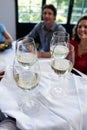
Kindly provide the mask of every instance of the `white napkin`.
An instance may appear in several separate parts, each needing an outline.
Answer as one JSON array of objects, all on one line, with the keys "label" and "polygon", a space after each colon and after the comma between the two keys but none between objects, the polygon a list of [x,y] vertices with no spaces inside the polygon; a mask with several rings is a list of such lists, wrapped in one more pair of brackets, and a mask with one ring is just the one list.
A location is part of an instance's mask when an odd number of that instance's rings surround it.
[{"label": "white napkin", "polygon": [[9,91],[10,90],[6,88],[8,87],[6,87],[2,84],[0,84],[0,98],[1,96],[0,101],[0,108],[2,111],[4,113],[16,119],[17,120],[17,124],[18,128],[20,128],[24,130],[34,130],[35,129],[33,125],[33,123],[29,117],[30,116],[28,116],[21,112],[18,106],[17,101],[16,102],[14,95]]}]

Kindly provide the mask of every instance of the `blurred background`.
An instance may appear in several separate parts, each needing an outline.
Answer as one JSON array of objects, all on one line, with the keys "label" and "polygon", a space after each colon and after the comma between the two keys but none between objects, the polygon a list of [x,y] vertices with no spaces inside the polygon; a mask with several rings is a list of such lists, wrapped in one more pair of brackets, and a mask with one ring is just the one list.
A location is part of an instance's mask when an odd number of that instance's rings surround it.
[{"label": "blurred background", "polygon": [[31,31],[33,27],[34,27],[36,23],[40,22],[42,19],[42,6],[45,4],[53,4],[57,9],[57,16],[56,20],[58,23],[63,25],[70,34],[70,37],[72,33],[72,29],[75,24],[81,16],[86,15],[87,15],[87,0],[78,0],[80,1],[74,0],[37,0],[39,1],[31,0],[0,0],[0,23],[3,23],[6,27],[8,31],[12,36],[14,40],[26,35],[29,31]]}]

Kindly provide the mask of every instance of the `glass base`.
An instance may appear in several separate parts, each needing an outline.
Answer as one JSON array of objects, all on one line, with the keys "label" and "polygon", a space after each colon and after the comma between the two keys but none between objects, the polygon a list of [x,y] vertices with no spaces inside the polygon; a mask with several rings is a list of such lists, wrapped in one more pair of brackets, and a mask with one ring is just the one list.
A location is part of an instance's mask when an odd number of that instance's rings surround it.
[{"label": "glass base", "polygon": [[36,114],[39,110],[39,107],[38,102],[35,98],[27,97],[23,97],[23,100],[19,103],[19,107],[22,112],[29,115],[33,115],[31,116],[35,115],[35,112]]},{"label": "glass base", "polygon": [[63,95],[64,96],[68,95],[67,94],[65,85],[62,84],[64,83],[60,83],[63,81],[58,81],[57,83],[53,83],[53,84],[50,90],[50,94],[51,96],[56,98]]}]

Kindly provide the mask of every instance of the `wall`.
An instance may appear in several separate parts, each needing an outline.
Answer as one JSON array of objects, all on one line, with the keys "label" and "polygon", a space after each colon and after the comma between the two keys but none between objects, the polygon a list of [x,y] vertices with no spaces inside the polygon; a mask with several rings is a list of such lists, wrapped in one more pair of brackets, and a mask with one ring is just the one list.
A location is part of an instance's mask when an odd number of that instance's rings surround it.
[{"label": "wall", "polygon": [[15,0],[0,0],[0,23],[3,23],[8,31],[11,35],[13,38],[14,41],[16,38],[16,28],[15,15]]}]

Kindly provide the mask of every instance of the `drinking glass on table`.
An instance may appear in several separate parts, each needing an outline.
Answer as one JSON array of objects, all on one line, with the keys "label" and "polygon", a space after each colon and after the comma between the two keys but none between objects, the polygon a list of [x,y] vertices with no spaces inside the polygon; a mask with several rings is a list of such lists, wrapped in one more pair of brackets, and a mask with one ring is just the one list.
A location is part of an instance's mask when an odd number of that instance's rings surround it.
[{"label": "drinking glass on table", "polygon": [[[25,106],[26,108],[26,103],[28,107],[33,107],[36,103],[31,100],[34,94],[32,89],[38,86],[38,85],[40,78],[40,68],[37,56],[37,51],[34,40],[34,39],[30,37],[28,38],[22,38],[17,40],[16,43],[15,57],[13,67],[13,76],[16,82],[17,86],[23,89],[23,91],[27,94],[25,95],[29,95],[29,97],[25,98],[23,96],[23,101],[21,100],[22,101],[21,105],[23,108],[23,110]],[[33,106],[31,105],[33,104]]]},{"label": "drinking glass on table", "polygon": [[69,44],[69,34],[65,32],[55,32],[53,35],[51,42],[50,50],[51,54],[51,67],[57,75],[58,80],[57,85],[53,87],[52,91],[52,95],[53,93],[55,96],[55,92],[57,96],[58,95],[62,93],[64,93],[63,83],[66,77],[66,75],[70,73],[73,67],[74,63],[74,49],[73,45]]},{"label": "drinking glass on table", "polygon": [[[68,53],[68,49],[67,46],[69,42],[69,40],[70,38],[68,33],[63,31],[56,31],[55,33],[54,31],[50,44],[50,50],[51,54],[56,56],[57,57],[61,58],[65,58],[66,57]],[[54,54],[52,54],[52,53],[53,53]]]}]

